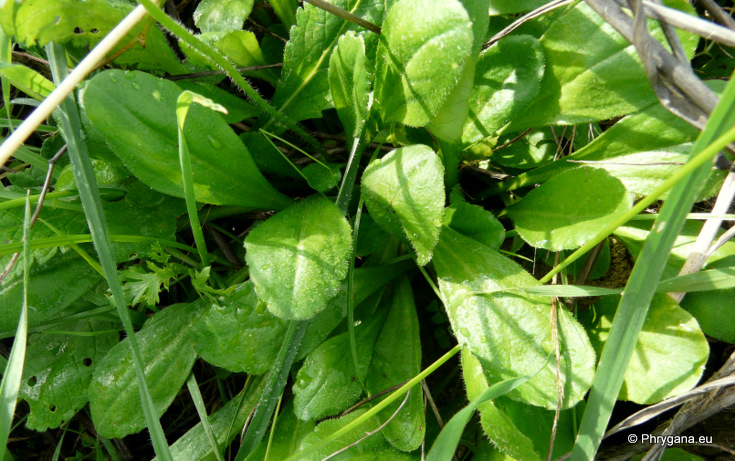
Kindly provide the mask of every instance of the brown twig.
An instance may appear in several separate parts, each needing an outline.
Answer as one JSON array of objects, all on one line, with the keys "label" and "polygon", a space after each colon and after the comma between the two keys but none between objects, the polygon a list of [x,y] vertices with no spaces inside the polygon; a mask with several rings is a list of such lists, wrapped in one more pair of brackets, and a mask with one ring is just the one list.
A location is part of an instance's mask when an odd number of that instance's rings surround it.
[{"label": "brown twig", "polygon": [[714,20],[726,27],[735,30],[735,20],[713,0],[697,0],[712,16]]}]

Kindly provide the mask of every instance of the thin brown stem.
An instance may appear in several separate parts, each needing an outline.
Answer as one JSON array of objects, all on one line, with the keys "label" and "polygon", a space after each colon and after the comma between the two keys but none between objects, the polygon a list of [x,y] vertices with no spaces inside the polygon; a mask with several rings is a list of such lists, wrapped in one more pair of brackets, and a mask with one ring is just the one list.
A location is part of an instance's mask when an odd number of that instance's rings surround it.
[{"label": "thin brown stem", "polygon": [[313,5],[347,21],[351,22],[379,35],[380,35],[381,31],[380,27],[343,9],[323,0],[304,0],[304,1]]}]

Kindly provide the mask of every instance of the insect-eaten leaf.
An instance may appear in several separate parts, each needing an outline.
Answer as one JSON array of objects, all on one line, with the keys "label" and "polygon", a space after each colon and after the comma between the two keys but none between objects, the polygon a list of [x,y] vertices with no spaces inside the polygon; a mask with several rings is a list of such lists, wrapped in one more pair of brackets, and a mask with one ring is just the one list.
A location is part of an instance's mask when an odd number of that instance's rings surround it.
[{"label": "insect-eaten leaf", "polygon": [[365,170],[362,179],[362,192],[369,211],[374,220],[389,233],[395,237],[409,241],[416,252],[418,263],[425,266],[431,259],[433,250],[438,240],[441,229],[445,197],[443,176],[444,170],[441,160],[427,145],[414,145],[397,149],[380,159],[372,161]]},{"label": "insect-eaten leaf", "polygon": [[324,309],[328,301],[337,295],[341,282],[347,274],[349,256],[352,248],[352,237],[350,225],[337,207],[321,195],[315,195],[299,202],[274,216],[253,230],[245,240],[246,261],[250,269],[250,275],[259,298],[267,303],[269,311],[280,318],[289,319],[308,319]]}]

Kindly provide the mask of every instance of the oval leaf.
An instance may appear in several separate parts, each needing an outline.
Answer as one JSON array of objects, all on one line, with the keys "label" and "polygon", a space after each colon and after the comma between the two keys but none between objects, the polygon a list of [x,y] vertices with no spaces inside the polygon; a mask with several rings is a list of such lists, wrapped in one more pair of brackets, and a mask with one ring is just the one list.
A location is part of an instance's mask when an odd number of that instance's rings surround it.
[{"label": "oval leaf", "polygon": [[435,117],[454,88],[459,82],[465,65],[470,61],[474,38],[471,21],[464,6],[458,0],[445,0],[441,2],[430,0],[400,0],[390,9],[383,25],[378,47],[375,98],[387,118],[411,126],[425,126]]},{"label": "oval leaf", "polygon": [[367,69],[367,60],[364,39],[353,32],[349,32],[340,38],[338,44],[330,58],[328,75],[332,98],[340,120],[345,128],[345,133],[352,138],[359,138],[363,127],[367,119],[370,102],[371,76]]},{"label": "oval leaf", "polygon": [[253,230],[245,240],[246,260],[250,269],[250,275],[259,298],[267,303],[269,311],[280,318],[291,319],[307,319],[322,311],[330,299],[337,295],[341,280],[346,277],[352,245],[351,228],[337,207],[322,196],[318,195],[303,200],[276,215]]},{"label": "oval leaf", "polygon": [[[196,358],[196,354],[192,346],[191,332],[193,324],[201,313],[200,307],[196,304],[181,304],[166,308],[152,317],[136,335],[142,359],[145,364],[146,381],[158,416],[162,415],[177,395],[190,372]],[[132,357],[129,343],[126,338],[112,348],[95,370],[89,390],[90,408],[97,432],[104,437],[119,438],[137,432],[146,427],[140,400],[140,395],[132,364]]]},{"label": "oval leaf", "polygon": [[515,223],[518,233],[526,242],[535,247],[556,251],[577,248],[598,234],[599,230],[632,207],[632,198],[621,182],[603,170],[586,167],[569,171],[549,179],[546,183],[528,193],[522,200],[508,210]]},{"label": "oval leaf", "polygon": [[439,238],[445,201],[443,175],[444,169],[440,159],[429,147],[421,144],[397,149],[380,159],[374,161],[366,168],[362,178],[362,192],[370,214],[379,225],[396,237],[408,239],[416,252],[419,265],[425,265],[431,258],[433,249]]},{"label": "oval leaf", "polygon": [[[642,405],[649,405],[684,392],[692,388],[699,382],[709,355],[709,347],[706,339],[694,317],[680,307],[669,297],[660,293],[654,297],[641,332],[638,337],[635,350],[625,372],[625,380],[620,395],[620,399],[629,400]],[[601,351],[608,336],[619,300],[617,296],[609,296],[603,298],[595,304],[599,322],[589,333],[596,350]]]},{"label": "oval leaf", "polygon": [[[101,133],[128,169],[144,183],[161,192],[180,197],[184,196],[179,161],[177,136],[176,101],[182,90],[173,83],[142,72],[129,72],[111,70],[99,74],[89,82],[83,96],[86,112],[95,129]],[[288,205],[289,199],[273,188],[259,172],[246,147],[220,116],[205,108],[195,106],[190,110],[185,130],[186,142],[190,152],[196,201],[204,203],[237,205],[259,209],[281,209]]]},{"label": "oval leaf", "polygon": [[[509,393],[509,398],[541,407],[556,408],[557,400],[555,363],[547,360],[554,349],[551,339],[550,300],[538,296],[491,292],[503,288],[540,285],[537,281],[514,262],[495,251],[448,228],[444,228],[434,258],[441,293],[455,335],[461,346],[469,349],[481,362],[490,385],[509,379],[533,374],[543,367],[530,381]],[[559,307],[559,335],[561,342],[561,366],[564,385],[564,407],[571,407],[580,400],[591,385],[595,364],[595,354],[583,329],[567,311]]]}]

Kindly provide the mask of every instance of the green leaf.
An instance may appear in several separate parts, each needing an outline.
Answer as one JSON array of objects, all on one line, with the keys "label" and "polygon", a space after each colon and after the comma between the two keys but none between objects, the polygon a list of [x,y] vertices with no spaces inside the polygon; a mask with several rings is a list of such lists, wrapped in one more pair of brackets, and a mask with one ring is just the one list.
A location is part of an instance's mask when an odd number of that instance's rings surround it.
[{"label": "green leaf", "polygon": [[212,364],[234,372],[244,372],[254,374],[262,374],[268,371],[274,361],[283,338],[288,327],[287,323],[266,310],[265,304],[259,301],[254,291],[252,282],[247,282],[240,285],[231,293],[219,298],[207,308],[206,312],[199,318],[194,328],[194,348],[203,359]]},{"label": "green leaf", "polygon": [[[491,249],[445,227],[435,251],[434,263],[439,281],[439,287],[456,337],[462,347],[468,349],[479,358],[490,385],[508,379],[533,374],[545,364],[544,368],[527,383],[508,394],[509,398],[547,408],[555,408],[557,402],[555,365],[546,361],[552,349],[549,300],[538,296],[491,292],[503,288],[540,285],[537,281],[514,262]],[[591,383],[594,372],[595,354],[584,331],[570,313],[559,308],[559,333],[562,355],[561,366],[564,389],[564,407],[572,406],[581,400]]]},{"label": "green leaf", "polygon": [[447,207],[444,213],[444,225],[493,249],[499,249],[505,238],[506,233],[503,226],[492,213],[486,210],[480,206],[467,203],[462,195],[453,193],[451,198],[452,202],[451,206]]},{"label": "green leaf", "polygon": [[226,123],[233,124],[241,121],[245,119],[255,117],[261,113],[259,109],[253,104],[240,97],[211,84],[200,82],[195,82],[188,80],[182,80],[175,83],[183,90],[188,90],[199,94],[206,97],[223,106],[228,110],[226,114],[221,113],[219,114]]},{"label": "green leaf", "polygon": [[428,147],[421,144],[397,149],[380,159],[375,160],[365,169],[362,179],[362,192],[369,211],[374,220],[389,233],[399,238],[408,239],[416,252],[419,265],[425,265],[430,261],[433,249],[438,240],[442,222],[442,217],[445,200],[443,176],[444,171],[440,158]]},{"label": "green leaf", "polygon": [[[72,52],[86,53],[106,36],[132,10],[132,6],[123,2],[109,2],[102,0],[77,1],[73,0],[40,0],[29,2],[7,1],[1,11],[0,23],[7,33],[28,46],[43,46],[50,42],[63,45]],[[139,69],[162,70],[174,74],[187,72],[186,67],[181,64],[169,46],[163,33],[155,27],[141,23],[128,33],[112,53],[126,51],[115,59],[115,63],[121,65],[132,65]],[[144,38],[144,43],[139,42],[139,38]],[[123,46],[129,46],[128,50],[123,50]]]},{"label": "green leaf", "polygon": [[[578,168],[581,164],[568,161],[591,161],[614,160],[618,157],[641,152],[670,151],[678,146],[692,142],[699,133],[696,129],[658,104],[654,104],[646,109],[626,117],[616,123],[587,145],[569,156],[504,182],[503,190],[511,190],[544,181],[568,169]],[[706,84],[718,94],[724,90],[724,82],[710,81]],[[502,156],[505,148],[496,154]]]},{"label": "green leaf", "polygon": [[55,89],[55,85],[43,76],[34,70],[22,65],[10,65],[0,64],[0,77],[5,81],[7,81],[17,88],[35,99],[41,101],[45,98]]},{"label": "green leaf", "polygon": [[307,435],[313,433],[316,425],[313,421],[303,421],[297,418],[294,413],[293,399],[290,399],[284,406],[274,422],[275,426],[275,432],[272,442],[266,440],[262,441],[258,447],[245,461],[261,461],[266,459],[266,450],[268,454],[268,459],[275,460],[283,460],[296,451],[301,441]]},{"label": "green leaf", "polygon": [[426,461],[439,461],[450,459],[455,452],[465,428],[469,422],[477,408],[484,403],[490,401],[495,400],[528,381],[532,376],[528,375],[526,376],[509,379],[485,388],[478,396],[473,396],[470,404],[465,407],[455,414],[444,427],[435,441]]},{"label": "green leaf", "polygon": [[383,324],[384,312],[362,320],[355,328],[358,361],[362,370],[356,370],[352,361],[348,359],[350,347],[349,333],[345,332],[328,339],[306,357],[295,378],[293,387],[294,401],[294,410],[297,417],[303,420],[317,420],[334,415],[344,410],[357,401],[363,392],[363,384],[360,379],[365,373],[372,356],[376,339]]},{"label": "green leaf", "polygon": [[[649,195],[667,179],[679,169],[687,160],[693,144],[684,144],[679,146],[674,146],[664,151],[650,151],[618,156],[611,160],[597,163],[590,163],[589,167],[602,169],[621,181],[628,191],[637,195]],[[700,195],[699,200],[705,200],[717,195],[726,175],[725,171],[713,169]],[[660,197],[665,200],[668,196],[668,192]]]},{"label": "green leaf", "polygon": [[[402,383],[417,375],[421,370],[421,349],[419,324],[410,283],[404,275],[396,282],[391,307],[375,344],[366,379],[366,390],[372,395]],[[421,445],[425,435],[425,409],[422,393],[417,389],[411,393],[405,405],[392,421],[380,431],[395,449],[407,452],[415,450]],[[395,402],[377,415],[379,421],[384,424],[397,410],[401,402]]]},{"label": "green leaf", "polygon": [[337,295],[341,281],[345,278],[352,245],[351,228],[337,207],[322,196],[316,195],[303,200],[274,216],[253,230],[245,240],[246,260],[250,269],[250,274],[259,298],[268,304],[268,310],[278,317],[286,319],[307,319],[322,311],[330,299]]},{"label": "green leaf", "polygon": [[[251,31],[236,30],[228,34],[214,42],[214,47],[220,51],[230,60],[239,67],[245,67],[263,65],[268,64],[255,35]],[[266,69],[255,72],[242,72],[245,75],[263,79],[275,87],[278,80],[278,75],[273,69]],[[217,70],[217,65],[211,62],[210,67]],[[256,115],[261,115],[259,109]]]},{"label": "green leaf", "polygon": [[510,36],[496,43],[481,54],[476,67],[473,88],[469,98],[469,118],[465,121],[462,141],[467,144],[478,141],[492,135],[521,113],[539,93],[540,83],[544,73],[544,52],[538,40],[529,36]]},{"label": "green leaf", "polygon": [[41,431],[59,427],[63,422],[68,421],[87,404],[87,389],[97,364],[120,339],[114,324],[87,319],[76,322],[70,327],[72,332],[67,334],[51,333],[41,333],[33,335],[29,340],[27,360],[24,369],[24,378],[21,386],[20,397],[27,401],[30,407],[30,412],[26,425],[30,429]]},{"label": "green leaf", "polygon": [[[541,39],[546,58],[546,69],[538,98],[511,125],[507,132],[520,131],[526,128],[555,124],[575,124],[608,119],[631,113],[649,106],[656,102],[656,97],[644,72],[633,46],[599,15],[582,1],[554,22]],[[691,57],[698,42],[698,37],[688,33],[680,33],[680,37],[687,53]],[[667,2],[693,14],[693,9],[684,1]],[[655,25],[650,29],[653,36],[662,41],[663,35],[659,26]]]},{"label": "green leaf", "polygon": [[361,137],[362,130],[368,117],[368,113],[371,103],[371,84],[372,76],[368,68],[364,38],[350,31],[340,38],[329,61],[328,77],[333,103],[347,135],[353,139]]},{"label": "green leaf", "polygon": [[203,0],[197,7],[193,14],[193,18],[196,25],[202,32],[227,31],[227,32],[241,30],[244,22],[252,11],[254,0]]},{"label": "green leaf", "polygon": [[[528,169],[540,167],[550,163],[555,164],[564,162],[554,162],[554,158],[558,148],[551,131],[548,127],[533,130],[522,138],[503,148],[492,152],[491,157],[492,161],[504,166],[522,169]],[[517,134],[501,137],[496,144],[502,145],[507,141],[514,140]],[[539,168],[534,172],[543,169]]]},{"label": "green leaf", "polygon": [[455,87],[459,83],[465,66],[470,62],[474,38],[470,18],[462,3],[456,0],[446,0],[438,4],[430,0],[399,0],[390,10],[383,24],[378,50],[375,91],[375,100],[383,114],[390,120],[400,122],[410,126],[425,126],[435,117]]},{"label": "green leaf", "polygon": [[508,210],[521,237],[532,246],[556,251],[577,248],[596,235],[600,229],[614,220],[632,207],[632,198],[620,181],[601,169],[581,168],[568,171],[552,178],[539,187],[531,191],[519,202]]},{"label": "green leaf", "polygon": [[[735,307],[732,302],[735,292],[734,288],[723,290],[688,293],[682,302],[681,307],[694,315],[705,334],[726,342],[735,343],[735,324],[729,320],[735,316]],[[664,279],[675,277],[691,252],[692,247],[702,227],[702,223],[692,221],[688,221],[675,242],[663,274]],[[622,241],[634,257],[637,258],[649,233],[650,224],[639,223],[634,226],[619,227],[614,234]],[[730,240],[712,254],[703,269],[724,269],[735,266],[735,242]]]},{"label": "green leaf", "polygon": [[[285,48],[282,74],[271,103],[275,107],[281,112],[288,113],[292,120],[298,121],[311,118],[321,118],[321,111],[327,108],[331,102],[328,73],[329,58],[340,36],[351,30],[360,30],[357,26],[310,4],[305,4],[296,14],[297,26],[291,29],[291,37]],[[381,24],[383,15],[382,0],[335,0],[331,3],[375,24]]]},{"label": "green leaf", "polygon": [[[87,115],[95,128],[104,136],[115,152],[136,177],[151,187],[166,194],[183,197],[182,183],[177,144],[176,99],[182,91],[174,83],[140,72],[129,72],[110,70],[99,74],[89,82],[83,97]],[[204,203],[237,205],[261,209],[282,209],[290,200],[271,187],[257,169],[248,151],[229,126],[216,114],[205,108],[196,106],[191,109],[185,134],[191,157],[196,200]]]},{"label": "green leaf", "polygon": [[[408,461],[416,459],[413,455],[398,452],[391,448],[383,436],[379,434],[375,434],[336,456],[328,459],[335,461],[353,460],[358,461],[375,461],[379,460]],[[308,455],[299,459],[305,461],[319,461],[342,449],[355,443],[367,433],[375,430],[378,426],[377,418],[372,417],[358,427],[359,429],[330,441],[327,445]],[[359,409],[339,419],[327,420],[317,426],[315,430],[301,441],[299,449],[303,450],[310,446],[314,445],[329,437],[334,432],[360,417],[366,410]]]},{"label": "green leaf", "polygon": [[[629,400],[642,405],[649,405],[679,394],[692,388],[700,381],[709,353],[709,347],[706,339],[695,319],[664,293],[654,296],[642,329],[638,337],[634,352],[625,372],[624,383],[619,396],[619,400]],[[590,338],[596,350],[601,351],[608,336],[619,300],[617,296],[602,297],[595,305],[595,314],[599,319],[590,329]]]},{"label": "green leaf", "polygon": [[[28,291],[28,305],[32,307],[28,311],[28,323],[32,326],[46,320],[62,316],[64,311],[76,300],[103,279],[89,264],[80,257],[72,253],[64,253],[56,256],[47,262],[31,265],[30,280]],[[15,272],[6,278],[0,288],[0,308],[4,314],[0,318],[0,331],[15,330],[20,315],[23,290],[22,273]]]},{"label": "green leaf", "polygon": [[[211,425],[219,446],[228,446],[238,435],[239,431],[243,426],[254,409],[263,390],[266,380],[260,377],[254,377],[252,383],[241,392],[226,403],[208,418]],[[185,461],[213,459],[214,455],[210,446],[207,442],[206,434],[201,422],[200,422],[170,446],[174,461]],[[154,461],[160,459],[156,457]]]},{"label": "green leaf", "polygon": [[[310,320],[298,354],[295,360],[301,360],[323,342],[345,317],[348,309],[348,297],[347,280],[341,283],[339,294],[329,301],[326,308]],[[363,303],[393,280],[415,266],[410,260],[395,264],[366,267],[355,269],[353,285],[353,297],[354,305],[358,306]]]},{"label": "green leaf", "polygon": [[[142,359],[145,364],[145,376],[158,417],[163,414],[180,390],[190,372],[196,358],[196,354],[192,345],[192,327],[202,312],[201,305],[197,303],[170,306],[153,316],[135,335],[139,345]],[[97,432],[104,437],[118,438],[141,431],[145,426],[137,385],[132,365],[131,351],[127,338],[113,347],[94,370],[93,379],[89,389],[90,408]]]},{"label": "green leaf", "polygon": [[[480,405],[481,422],[485,433],[499,451],[517,459],[532,461],[541,460],[541,456],[535,451],[532,440],[517,428],[514,421],[506,414],[497,408],[494,402],[485,402]],[[468,349],[464,349],[461,354],[461,361],[463,377],[466,387],[468,399],[473,400],[477,398],[489,389],[482,365],[479,361]]]}]

